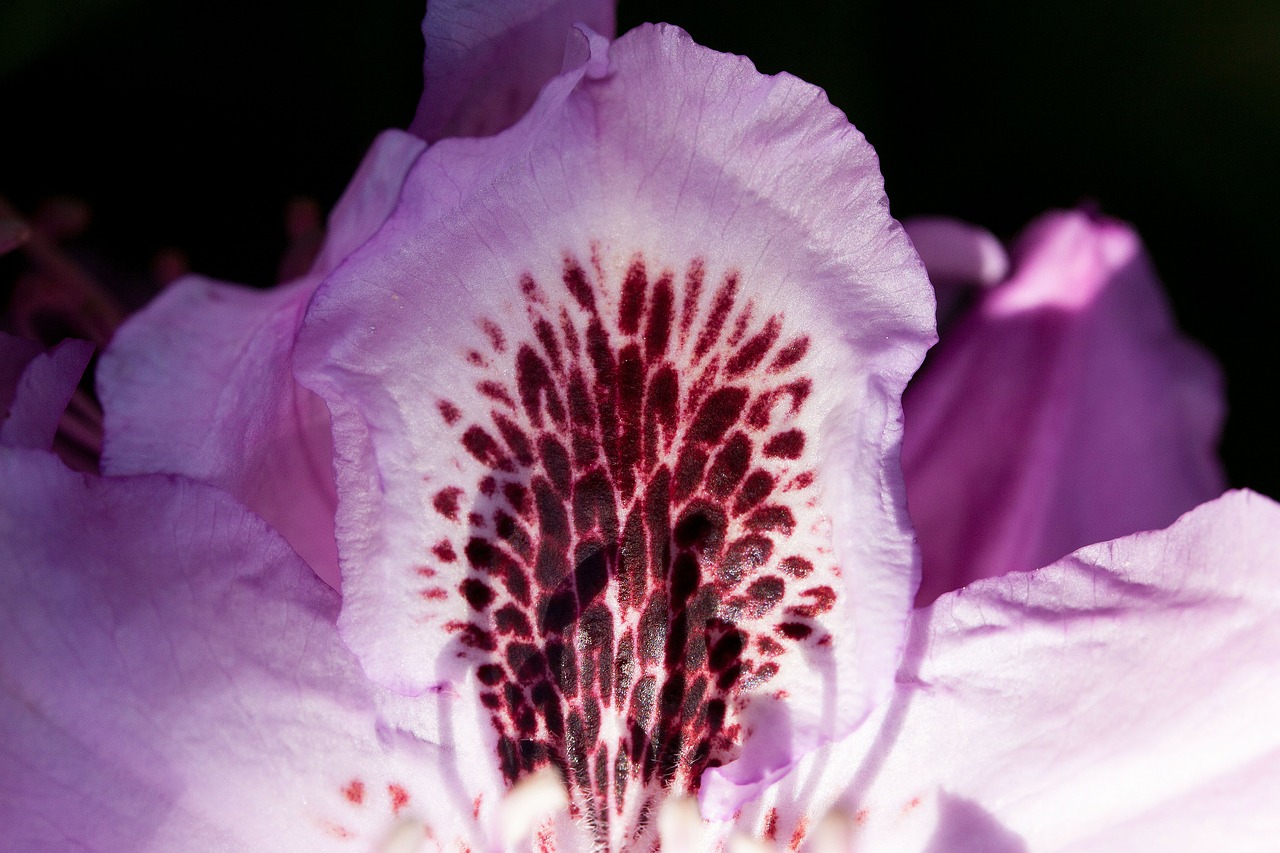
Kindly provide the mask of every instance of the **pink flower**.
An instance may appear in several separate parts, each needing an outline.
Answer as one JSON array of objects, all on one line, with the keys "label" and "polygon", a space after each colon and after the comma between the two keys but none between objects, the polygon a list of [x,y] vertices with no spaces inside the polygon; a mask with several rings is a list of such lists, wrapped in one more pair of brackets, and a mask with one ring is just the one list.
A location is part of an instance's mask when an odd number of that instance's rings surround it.
[{"label": "pink flower", "polygon": [[[1278,507],[1256,496],[1230,495],[1161,532],[1088,549],[1044,571],[984,581],[911,613],[917,575],[899,463],[901,393],[932,339],[933,306],[921,264],[887,209],[873,152],[815,88],[696,46],[674,27],[644,27],[612,42],[567,20],[609,13],[554,4],[496,19],[459,5],[435,6],[427,21],[426,95],[414,127],[433,142],[391,131],[377,141],[331,219],[328,238],[310,275],[267,294],[187,278],[123,328],[98,371],[108,420],[102,479],[69,473],[39,447],[0,448],[0,727],[1,831],[21,849],[646,849],[717,849],[749,840],[845,850],[854,837],[890,849],[997,849],[997,842],[1055,849],[1189,821],[1185,795],[1207,800],[1268,779],[1269,725],[1280,697],[1251,673],[1274,659],[1276,602],[1256,582],[1276,562]],[[54,393],[15,406],[15,418],[45,422],[60,398]],[[1142,696],[1155,689],[1165,721],[1145,719]],[[1224,700],[1207,703],[1184,688],[1200,681]],[[478,81],[499,100],[475,101]]]}]

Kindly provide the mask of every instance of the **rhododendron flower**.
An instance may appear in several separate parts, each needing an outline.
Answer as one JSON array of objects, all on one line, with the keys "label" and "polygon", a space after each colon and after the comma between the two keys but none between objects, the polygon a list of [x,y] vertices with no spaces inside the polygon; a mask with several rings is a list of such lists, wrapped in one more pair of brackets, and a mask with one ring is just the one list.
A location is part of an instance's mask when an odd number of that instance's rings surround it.
[{"label": "rhododendron flower", "polygon": [[[1274,657],[1276,600],[1252,591],[1276,558],[1278,508],[1261,498],[1230,495],[1163,532],[1095,548],[1041,573],[991,580],[910,614],[918,574],[899,463],[902,391],[933,338],[934,302],[919,259],[887,209],[873,152],[817,89],[699,47],[673,27],[643,27],[615,41],[561,19],[583,11],[552,3],[496,19],[448,3],[427,16],[426,90],[414,131],[380,137],[338,208],[312,274],[262,295],[194,278],[180,283],[122,329],[98,373],[108,419],[102,479],[69,473],[37,445],[0,450],[0,612],[3,830],[22,848],[154,849],[703,850],[757,843],[845,850],[855,837],[893,849],[986,849],[1022,834],[1041,848],[1087,842],[1109,827],[1134,828],[1207,778],[1242,784],[1265,778],[1271,740],[1256,724],[1280,699],[1249,671]],[[1113,679],[1056,682],[1018,648],[1053,653],[1059,675],[1097,667],[1099,653],[1141,692],[1160,684],[1169,722],[1153,727]],[[1087,799],[1070,783],[1105,756],[1127,784],[1175,766],[1182,777],[1119,805]],[[523,56],[497,107],[468,116],[469,92],[503,74],[493,51],[544,51],[559,25],[556,61]],[[1212,655],[1224,707],[1182,692]],[[1224,737],[1186,737],[1194,724],[1251,734],[1223,752]],[[23,401],[17,416],[42,422],[59,395]],[[995,738],[992,711],[1010,704],[1017,738]],[[1082,756],[1055,785],[1031,785],[1056,771],[1057,749]],[[440,65],[431,44],[481,44]],[[1088,702],[1076,728],[1061,724],[1064,702]],[[1203,632],[1192,648],[1174,648],[1189,621]],[[1083,803],[1093,810],[1055,823],[1054,810]]]}]

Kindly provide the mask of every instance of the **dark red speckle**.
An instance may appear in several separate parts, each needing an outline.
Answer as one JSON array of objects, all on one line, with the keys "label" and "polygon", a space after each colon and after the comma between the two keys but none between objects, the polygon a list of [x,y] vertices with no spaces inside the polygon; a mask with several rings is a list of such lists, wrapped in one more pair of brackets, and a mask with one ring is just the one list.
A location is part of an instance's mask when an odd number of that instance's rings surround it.
[{"label": "dark red speckle", "polygon": [[768,810],[765,818],[763,831],[762,833],[764,840],[771,841],[775,841],[777,837],[778,821],[778,814],[776,809],[772,808]]},{"label": "dark red speckle", "polygon": [[360,805],[363,803],[365,794],[365,786],[362,780],[354,779],[342,788],[342,794],[347,801],[354,805]]},{"label": "dark red speckle", "polygon": [[392,783],[387,786],[388,793],[390,797],[392,813],[398,816],[402,810],[409,804],[410,796],[406,789],[400,784]]},{"label": "dark red speckle", "polygon": [[459,510],[459,500],[463,493],[459,487],[448,487],[436,493],[433,499],[433,505],[437,512],[446,518],[453,521],[458,520]]},{"label": "dark red speckle", "polygon": [[482,327],[493,349],[499,353],[504,352],[506,348],[505,337],[501,328],[499,325],[490,320],[483,320]]},{"label": "dark red speckle", "polygon": [[798,459],[804,451],[805,440],[803,432],[797,429],[792,429],[772,437],[766,444],[764,448],[764,455],[772,458],[793,459]]},{"label": "dark red speckle", "polygon": [[442,400],[438,402],[438,408],[442,416],[446,423],[451,426],[456,424],[461,418],[461,411],[452,403],[448,401]]}]

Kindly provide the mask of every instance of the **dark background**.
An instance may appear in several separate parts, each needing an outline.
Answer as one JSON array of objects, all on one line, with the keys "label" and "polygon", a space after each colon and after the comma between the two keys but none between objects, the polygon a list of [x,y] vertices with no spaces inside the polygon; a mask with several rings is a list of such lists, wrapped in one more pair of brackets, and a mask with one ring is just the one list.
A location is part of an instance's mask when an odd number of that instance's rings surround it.
[{"label": "dark background", "polygon": [[[677,22],[710,47],[749,55],[764,72],[789,71],[823,87],[878,149],[895,216],[945,212],[985,224],[1006,238],[1043,209],[1088,202],[1136,224],[1146,239],[1185,329],[1216,353],[1228,374],[1230,410],[1223,451],[1233,484],[1280,496],[1275,368],[1280,361],[1280,288],[1275,244],[1280,214],[1280,5],[1268,0],[1096,0],[950,3],[860,2],[797,3],[709,2],[635,2],[620,6],[620,31],[647,19]],[[4,0],[0,14],[0,193],[24,209],[55,193],[86,198],[96,218],[84,241],[118,268],[143,274],[157,248],[179,246],[199,271],[241,282],[270,284],[283,247],[282,212],[287,198],[303,193],[332,204],[376,131],[410,121],[420,88],[420,0],[229,2],[138,0]]]}]

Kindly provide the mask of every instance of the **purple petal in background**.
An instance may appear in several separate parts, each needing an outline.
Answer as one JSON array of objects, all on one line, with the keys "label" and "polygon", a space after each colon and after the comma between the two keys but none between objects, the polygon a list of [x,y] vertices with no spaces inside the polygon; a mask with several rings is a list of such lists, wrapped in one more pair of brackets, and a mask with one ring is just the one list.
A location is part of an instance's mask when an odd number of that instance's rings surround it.
[{"label": "purple petal in background", "polygon": [[37,343],[0,332],[0,419],[0,446],[47,450],[52,446],[59,422],[91,358],[94,346],[86,341],[66,340],[47,353]]},{"label": "purple petal in background", "polygon": [[905,395],[906,427],[903,456],[911,516],[919,535],[924,575],[917,603],[924,604],[975,579],[1042,566],[1083,545],[1166,525],[1181,513],[1221,492],[1223,481],[1215,450],[1223,409],[1220,377],[1209,357],[1179,334],[1138,236],[1126,225],[1080,213],[1055,213],[1032,224],[1014,247],[1014,273],[1007,282],[981,293],[973,307],[950,326]]},{"label": "purple petal in background", "polygon": [[574,24],[581,23],[608,38],[615,34],[614,0],[430,0],[423,23],[425,46],[423,95],[410,130],[430,143],[446,137],[488,136],[510,127],[528,111],[543,86],[563,69],[566,41]]}]

